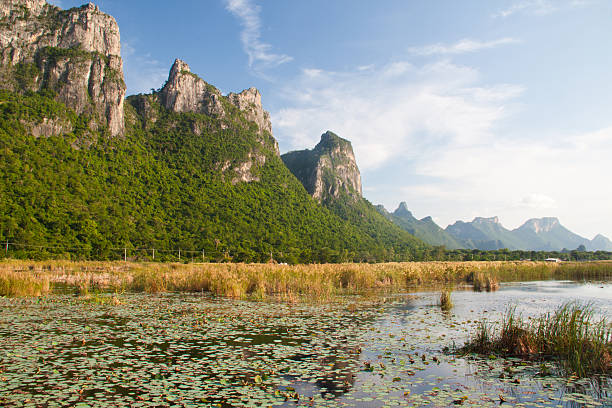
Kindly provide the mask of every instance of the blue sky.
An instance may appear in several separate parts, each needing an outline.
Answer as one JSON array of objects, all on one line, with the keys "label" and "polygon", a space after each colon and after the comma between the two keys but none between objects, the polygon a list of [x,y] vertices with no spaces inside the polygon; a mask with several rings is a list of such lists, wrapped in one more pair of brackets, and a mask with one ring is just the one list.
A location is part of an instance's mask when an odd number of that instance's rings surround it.
[{"label": "blue sky", "polygon": [[[275,134],[282,151],[314,147],[323,131],[331,130],[352,141],[362,173],[365,197],[392,210],[404,200],[419,219],[430,214],[443,227],[457,220],[470,220],[476,216],[499,216],[505,227],[514,228],[531,217],[556,216],[570,229],[591,239],[597,232],[612,237],[612,188],[608,182],[612,169],[612,49],[612,2],[605,0],[515,0],[493,1],[467,0],[408,1],[324,0],[209,0],[172,2],[152,0],[98,0],[99,8],[115,17],[120,25],[126,80],[130,93],[146,92],[163,84],[175,57],[188,61],[193,71],[226,93],[254,86],[261,90],[265,108],[271,112]],[[54,2],[64,8],[81,5],[81,1],[63,0]]]}]

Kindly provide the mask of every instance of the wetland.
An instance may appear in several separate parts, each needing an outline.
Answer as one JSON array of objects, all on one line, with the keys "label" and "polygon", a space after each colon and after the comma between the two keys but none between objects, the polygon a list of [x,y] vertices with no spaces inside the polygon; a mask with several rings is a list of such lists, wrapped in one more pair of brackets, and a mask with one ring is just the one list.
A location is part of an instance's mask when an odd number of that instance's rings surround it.
[{"label": "wetland", "polygon": [[497,291],[473,292],[470,287],[458,287],[451,293],[453,308],[445,312],[440,306],[440,289],[417,288],[371,293],[367,296],[347,293],[326,301],[287,301],[221,297],[207,292],[191,293],[101,292],[85,296],[66,290],[40,297],[0,297],[0,405],[31,407],[90,406],[175,407],[206,406],[229,407],[305,406],[354,407],[413,406],[443,407],[456,406],[593,407],[612,406],[612,382],[609,373],[585,378],[564,374],[555,360],[533,361],[489,355],[460,355],[452,351],[466,342],[484,319],[493,325],[501,321],[510,306],[526,317],[534,317],[574,300],[590,305],[597,317],[610,319],[612,315],[612,284],[608,281],[541,280],[537,281],[502,283]]}]

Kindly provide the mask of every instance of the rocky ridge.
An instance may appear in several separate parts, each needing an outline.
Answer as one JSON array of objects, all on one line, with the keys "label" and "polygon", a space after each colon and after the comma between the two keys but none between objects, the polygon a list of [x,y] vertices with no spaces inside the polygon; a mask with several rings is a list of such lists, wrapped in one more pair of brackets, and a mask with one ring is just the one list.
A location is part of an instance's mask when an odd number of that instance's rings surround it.
[{"label": "rocky ridge", "polygon": [[[188,64],[180,59],[176,59],[170,71],[169,78],[160,93],[162,104],[168,109],[175,112],[183,112],[201,113],[218,118],[226,118],[230,113],[227,104],[232,105],[242,112],[243,116],[249,121],[256,124],[258,133],[263,137],[267,135],[272,136],[272,128],[269,113],[263,109],[260,91],[255,88],[250,88],[238,93],[229,93],[226,97],[217,89],[192,72]],[[276,149],[278,154],[278,145]]]},{"label": "rocky ridge", "polygon": [[282,158],[285,164],[304,186],[310,195],[320,202],[336,199],[344,194],[355,201],[362,197],[362,189],[360,172],[357,166],[351,143],[347,140],[341,138],[329,130],[322,135],[320,141],[313,150],[307,150],[295,151],[284,154]]},{"label": "rocky ridge", "polygon": [[[261,95],[257,89],[250,88],[240,93],[231,93],[225,97],[218,89],[192,72],[190,66],[180,59],[176,59],[170,71],[168,80],[159,93],[161,104],[168,110],[179,113],[201,113],[221,120],[221,129],[228,129],[229,125],[223,119],[231,119],[233,107],[238,109],[243,118],[257,126],[258,139],[262,147],[271,144],[277,156],[280,156],[278,144],[272,134],[272,128],[269,113],[263,109]],[[229,169],[236,175],[231,179],[232,183],[260,181],[260,179],[255,170],[265,164],[267,159],[265,153],[259,149],[253,149],[243,161],[226,161],[218,164],[218,169],[225,174]],[[141,109],[146,112],[143,116],[148,117],[146,111],[149,106],[146,101],[140,101]],[[194,127],[193,132],[197,134],[201,131]]]},{"label": "rocky ridge", "polygon": [[[4,0],[0,6],[0,88],[15,92],[36,91],[50,91],[60,101],[80,115],[84,114],[90,117],[89,126],[94,132],[101,126],[106,127],[111,136],[121,136],[124,131],[124,109],[125,87],[120,49],[120,36],[118,26],[114,18],[100,11],[98,7],[90,3],[81,7],[64,11],[41,0]],[[54,118],[49,118],[46,123],[31,133],[47,136],[69,132],[65,124],[49,123]]]}]

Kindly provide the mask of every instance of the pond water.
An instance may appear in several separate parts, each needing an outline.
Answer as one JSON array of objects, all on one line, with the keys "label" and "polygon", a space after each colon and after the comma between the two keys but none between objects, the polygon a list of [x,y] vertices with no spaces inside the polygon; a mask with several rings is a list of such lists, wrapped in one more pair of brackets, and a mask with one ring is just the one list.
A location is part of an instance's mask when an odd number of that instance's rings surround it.
[{"label": "pond water", "polygon": [[396,406],[499,406],[504,399],[507,406],[542,407],[581,407],[612,406],[612,382],[610,377],[582,380],[543,375],[557,372],[554,363],[536,364],[513,359],[465,358],[446,353],[444,348],[462,344],[483,317],[494,322],[513,304],[523,315],[538,315],[572,299],[591,303],[600,315],[612,319],[612,283],[587,284],[555,281],[506,284],[494,293],[453,292],[454,310],[445,314],[437,305],[438,293],[428,291],[367,297],[348,296],[337,302],[324,304],[257,302],[222,299],[192,294],[120,294],[120,304],[95,302],[110,299],[110,295],[102,295],[89,300],[69,295],[56,295],[41,299],[0,299],[0,406],[33,407],[93,406],[172,407],[212,406],[226,407],[285,406],[373,407]]}]

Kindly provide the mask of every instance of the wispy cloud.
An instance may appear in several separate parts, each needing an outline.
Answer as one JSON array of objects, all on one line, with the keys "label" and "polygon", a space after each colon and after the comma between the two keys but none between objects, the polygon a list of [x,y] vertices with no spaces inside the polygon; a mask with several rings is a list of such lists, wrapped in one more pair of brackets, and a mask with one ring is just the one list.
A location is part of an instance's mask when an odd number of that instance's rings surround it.
[{"label": "wispy cloud", "polygon": [[536,15],[543,15],[550,14],[559,10],[566,8],[582,7],[592,3],[592,0],[557,0],[553,1],[549,0],[520,0],[508,7],[494,14],[493,17],[498,17],[505,18],[517,14],[522,13]]},{"label": "wispy cloud", "polygon": [[128,95],[142,93],[148,93],[152,89],[158,89],[166,82],[171,65],[165,66],[148,53],[140,54],[131,42],[124,40],[122,43],[122,56],[124,63],[124,71],[126,79],[127,91]]},{"label": "wispy cloud", "polygon": [[517,43],[520,41],[514,38],[506,37],[490,41],[481,41],[469,39],[463,39],[453,44],[444,44],[440,43],[428,45],[420,47],[412,47],[407,50],[414,55],[426,56],[435,55],[448,55],[469,53],[497,47],[503,45]]},{"label": "wispy cloud", "polygon": [[[583,235],[610,234],[612,221],[602,222],[602,214],[609,213],[612,191],[602,187],[603,175],[612,173],[612,127],[591,133],[566,133],[553,131],[549,134],[509,133],[510,121],[519,109],[524,88],[513,84],[483,84],[478,70],[444,60],[421,66],[402,61],[346,71],[304,70],[298,77],[286,82],[282,91],[286,107],[272,113],[275,133],[283,150],[313,148],[323,131],[331,130],[352,141],[363,179],[367,199],[394,209],[399,201],[407,201],[418,217],[434,215],[444,226],[458,219],[472,219],[476,216],[501,215],[503,224],[512,229],[531,217],[558,216],[567,227]],[[369,188],[374,180],[377,189]]]},{"label": "wispy cloud", "polygon": [[506,116],[507,102],[521,94],[523,88],[512,85],[502,85],[483,87],[477,84],[479,76],[478,72],[468,67],[456,65],[448,61],[442,61],[418,67],[406,62],[398,61],[381,66],[372,66],[365,70],[358,67],[354,71],[334,72],[317,69],[304,70],[299,77],[287,83],[282,91],[287,107],[273,113],[275,132],[284,147],[289,149],[311,147],[316,143],[319,135],[326,130],[332,130],[353,141],[360,166],[364,169],[374,169],[394,159],[412,157],[416,152],[428,150],[435,146],[451,143],[459,145],[469,144],[488,139],[496,122]]},{"label": "wispy cloud", "polygon": [[249,63],[249,67],[257,72],[268,68],[272,68],[285,63],[292,61],[293,57],[283,54],[279,54],[272,52],[272,46],[266,43],[261,40],[261,29],[260,6],[253,4],[252,0],[225,0],[226,8],[231,13],[240,20],[242,27],[241,40],[244,50],[248,56]]}]

